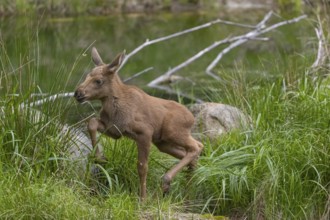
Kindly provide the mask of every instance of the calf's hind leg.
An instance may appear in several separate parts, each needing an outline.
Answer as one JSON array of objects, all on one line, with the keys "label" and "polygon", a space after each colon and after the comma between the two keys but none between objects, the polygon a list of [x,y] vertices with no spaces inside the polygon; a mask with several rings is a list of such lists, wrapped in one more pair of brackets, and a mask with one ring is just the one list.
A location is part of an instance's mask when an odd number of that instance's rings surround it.
[{"label": "calf's hind leg", "polygon": [[[171,144],[164,141],[160,142],[155,144],[157,147],[161,152],[166,153],[176,158],[181,160],[187,154],[186,150],[182,147],[181,146],[171,145]],[[198,159],[194,160],[190,163],[188,165],[189,169],[191,169],[191,170],[195,168],[197,164],[197,160]]]},{"label": "calf's hind leg", "polygon": [[171,181],[182,168],[190,164],[195,164],[202,149],[202,145],[197,141],[190,136],[186,137],[188,138],[182,139],[181,138],[182,142],[180,143],[174,140],[173,143],[174,146],[178,146],[177,145],[181,146],[185,149],[186,153],[182,159],[164,175],[162,181],[163,181],[162,186],[163,193],[166,194],[169,190]]}]

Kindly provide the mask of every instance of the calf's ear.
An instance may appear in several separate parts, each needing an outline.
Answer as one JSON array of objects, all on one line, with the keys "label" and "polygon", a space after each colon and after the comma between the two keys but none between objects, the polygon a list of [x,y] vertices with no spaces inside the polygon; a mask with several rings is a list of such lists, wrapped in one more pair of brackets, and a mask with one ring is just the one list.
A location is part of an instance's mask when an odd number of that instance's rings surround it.
[{"label": "calf's ear", "polygon": [[94,63],[96,66],[100,66],[100,65],[104,64],[96,48],[94,46],[92,49],[91,56],[92,54],[92,59]]},{"label": "calf's ear", "polygon": [[122,51],[124,52],[118,54],[114,60],[108,65],[108,68],[109,72],[115,73],[119,69],[123,62],[125,58],[125,51]]}]

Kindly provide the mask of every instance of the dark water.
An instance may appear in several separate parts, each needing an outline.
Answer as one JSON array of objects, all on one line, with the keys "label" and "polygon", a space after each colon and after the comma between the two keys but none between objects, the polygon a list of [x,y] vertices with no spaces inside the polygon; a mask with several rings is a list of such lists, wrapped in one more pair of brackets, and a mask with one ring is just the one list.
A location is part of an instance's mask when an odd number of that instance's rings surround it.
[{"label": "dark water", "polygon": [[[2,18],[0,23],[1,49],[1,83],[0,92],[4,94],[8,84],[18,82],[17,92],[28,91],[33,84],[35,92],[51,93],[62,92],[71,92],[84,75],[93,65],[90,58],[90,47],[95,46],[99,51],[105,62],[110,62],[115,55],[125,49],[128,53],[148,39],[152,39],[164,36],[211,21],[217,18],[250,24],[256,24],[263,18],[264,12],[246,12],[237,14],[225,13],[210,15],[205,13],[197,14],[163,14],[141,15],[118,15],[103,17],[56,18],[42,17],[16,17]],[[131,58],[121,71],[122,78],[126,78],[148,67],[153,67],[153,70],[130,82],[142,87],[153,78],[163,73],[171,67],[176,66],[215,41],[247,32],[248,29],[220,24],[212,26],[212,27],[147,47]],[[265,35],[271,37],[270,42],[251,41],[234,50],[225,56],[216,69],[220,75],[222,70],[230,70],[234,71],[242,69],[248,73],[258,73],[282,71],[286,66],[288,57],[293,56],[306,50],[306,32],[311,32],[311,27],[307,24],[299,23],[281,28]],[[209,53],[188,67],[181,70],[178,74],[187,77],[201,79],[212,79],[203,75],[206,67],[225,46],[222,46]],[[9,74],[13,79],[3,79]],[[283,67],[273,67],[276,63]],[[270,22],[279,21],[278,17]]]}]

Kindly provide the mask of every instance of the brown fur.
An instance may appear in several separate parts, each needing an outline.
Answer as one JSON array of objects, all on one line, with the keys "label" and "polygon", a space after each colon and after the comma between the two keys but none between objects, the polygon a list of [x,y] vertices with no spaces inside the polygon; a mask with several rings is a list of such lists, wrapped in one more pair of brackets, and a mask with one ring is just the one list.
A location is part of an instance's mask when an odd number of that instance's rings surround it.
[{"label": "brown fur", "polygon": [[[176,102],[162,99],[148,95],[137,87],[123,84],[118,75],[117,71],[121,64],[124,58],[124,54],[119,54],[111,64],[104,64],[96,49],[92,48],[92,58],[96,66],[87,76],[84,82],[79,85],[75,93],[75,98],[80,102],[97,99],[102,101],[102,108],[100,114],[100,118],[91,118],[88,124],[88,128],[94,148],[98,140],[96,140],[96,132],[98,131],[116,139],[125,136],[131,138],[137,143],[138,151],[138,172],[140,179],[140,198],[143,200],[146,196],[146,179],[148,168],[148,156],[150,151],[151,143],[155,144],[159,150],[180,159],[180,162],[167,172],[163,177],[163,181],[162,188],[164,193],[168,192],[171,181],[178,172],[185,166],[194,166],[203,147],[203,145],[192,137],[190,131],[194,121],[193,115],[182,105]],[[96,148],[96,157],[101,159],[103,154]]]}]

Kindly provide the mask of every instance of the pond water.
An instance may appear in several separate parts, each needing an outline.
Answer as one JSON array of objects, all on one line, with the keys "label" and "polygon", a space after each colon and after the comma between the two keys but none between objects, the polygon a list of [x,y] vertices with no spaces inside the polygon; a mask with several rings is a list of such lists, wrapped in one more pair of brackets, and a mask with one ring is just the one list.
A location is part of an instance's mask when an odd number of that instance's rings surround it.
[{"label": "pond water", "polygon": [[[30,89],[31,85],[35,85],[35,92],[51,93],[64,92],[72,92],[85,73],[93,67],[90,57],[90,49],[92,45],[98,49],[104,61],[109,62],[118,53],[124,50],[128,53],[140,45],[147,39],[154,39],[211,21],[217,18],[248,24],[257,24],[266,12],[256,12],[234,13],[224,12],[212,15],[205,13],[156,14],[142,15],[135,14],[100,17],[53,18],[45,16],[36,18],[32,16],[2,18],[0,23],[1,55],[1,79],[0,93],[5,94],[8,83],[19,82],[18,94]],[[121,71],[122,78],[126,78],[148,67],[153,67],[153,70],[129,82],[144,87],[152,79],[184,61],[215,41],[247,32],[246,28],[217,24],[217,25],[147,47],[135,55],[129,60]],[[271,36],[269,42],[251,41],[234,50],[225,56],[216,69],[220,74],[223,69],[235,71],[243,67],[246,72],[258,73],[271,71],[275,62],[284,68],[288,57],[306,50],[306,33],[313,29],[309,25],[299,23],[280,28],[264,36]],[[206,79],[214,80],[204,75],[204,70],[224,46],[209,53],[188,67],[181,70],[178,74],[187,77],[201,76]],[[2,79],[9,74],[14,79],[10,80]],[[275,18],[270,23],[281,20]],[[275,71],[281,71],[278,67]]]}]

